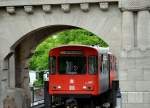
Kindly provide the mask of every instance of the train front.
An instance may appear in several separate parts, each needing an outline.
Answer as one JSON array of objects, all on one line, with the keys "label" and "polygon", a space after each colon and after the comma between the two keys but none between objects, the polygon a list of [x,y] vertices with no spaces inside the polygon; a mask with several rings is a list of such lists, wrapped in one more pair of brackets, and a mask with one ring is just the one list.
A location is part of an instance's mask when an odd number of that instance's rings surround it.
[{"label": "train front", "polygon": [[65,95],[63,96],[72,95],[77,95],[75,96],[84,95],[89,95],[89,96],[98,94],[98,74],[97,76],[98,70],[98,54],[97,50],[91,47],[83,46],[61,46],[63,47],[58,47],[51,50],[49,54],[50,57],[49,62],[50,73],[49,78],[49,93],[52,95]]}]

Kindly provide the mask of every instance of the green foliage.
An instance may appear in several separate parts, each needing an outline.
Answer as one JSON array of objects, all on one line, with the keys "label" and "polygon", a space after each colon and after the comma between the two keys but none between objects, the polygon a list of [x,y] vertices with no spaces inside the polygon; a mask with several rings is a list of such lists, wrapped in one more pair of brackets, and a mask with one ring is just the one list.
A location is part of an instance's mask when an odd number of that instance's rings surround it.
[{"label": "green foliage", "polygon": [[35,53],[30,60],[30,66],[29,64],[31,70],[47,70],[48,68],[48,54],[49,50],[57,46],[59,46],[65,44],[76,44],[93,45],[98,45],[102,47],[107,47],[108,45],[108,44],[94,34],[88,31],[81,29],[73,29],[71,30],[67,30],[56,34],[52,36],[51,36],[43,42],[36,48]]},{"label": "green foliage", "polygon": [[45,84],[43,84],[43,80],[42,79],[38,79],[34,82],[33,86],[36,87],[41,87]]}]

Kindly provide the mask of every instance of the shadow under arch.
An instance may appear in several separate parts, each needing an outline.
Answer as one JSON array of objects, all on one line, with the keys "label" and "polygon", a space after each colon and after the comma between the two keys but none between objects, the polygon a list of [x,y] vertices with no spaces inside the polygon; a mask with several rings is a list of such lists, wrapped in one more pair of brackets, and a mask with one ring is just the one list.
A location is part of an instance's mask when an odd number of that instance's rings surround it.
[{"label": "shadow under arch", "polygon": [[70,29],[81,28],[79,27],[68,25],[49,25],[51,26],[46,26],[36,29],[32,31],[31,31],[23,36],[21,37],[23,38],[21,38],[14,43],[11,48],[13,50],[21,43],[27,39],[33,38],[37,41],[38,40],[37,44],[38,43],[39,43],[49,36],[51,36],[51,35],[64,30]]},{"label": "shadow under arch", "polygon": [[42,27],[38,29],[34,30],[30,32],[25,35],[14,44],[11,48],[11,50],[15,51],[14,52],[15,60],[15,87],[18,88],[26,88],[28,85],[26,81],[24,80],[26,80],[28,76],[29,77],[28,73],[29,69],[28,62],[29,58],[33,55],[34,51],[38,44],[39,44],[48,37],[53,35],[54,34],[58,32],[60,32],[64,30],[79,28],[79,27],[72,26],[66,25],[51,25],[53,26],[48,26]]}]

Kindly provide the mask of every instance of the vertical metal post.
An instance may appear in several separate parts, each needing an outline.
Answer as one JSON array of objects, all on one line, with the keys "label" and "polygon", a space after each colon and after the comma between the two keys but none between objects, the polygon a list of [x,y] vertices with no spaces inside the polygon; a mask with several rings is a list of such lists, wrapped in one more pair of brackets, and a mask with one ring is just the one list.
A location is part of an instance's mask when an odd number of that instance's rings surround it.
[{"label": "vertical metal post", "polygon": [[117,104],[116,105],[117,99],[116,101],[117,96],[117,92],[119,87],[119,80],[114,80],[112,83],[112,89],[113,87],[112,92],[112,94],[113,98],[112,96],[113,100],[112,108],[115,108]]},{"label": "vertical metal post", "polygon": [[46,81],[44,83],[44,100],[45,108],[51,108],[52,98],[48,92],[49,87],[49,83],[50,82]]},{"label": "vertical metal post", "polygon": [[32,103],[34,103],[34,87],[31,87],[32,95]]}]

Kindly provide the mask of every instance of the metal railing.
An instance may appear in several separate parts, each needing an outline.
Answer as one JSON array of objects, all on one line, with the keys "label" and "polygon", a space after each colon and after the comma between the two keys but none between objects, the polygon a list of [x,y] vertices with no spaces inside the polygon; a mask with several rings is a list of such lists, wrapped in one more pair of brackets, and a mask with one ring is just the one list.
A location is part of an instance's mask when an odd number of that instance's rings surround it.
[{"label": "metal railing", "polygon": [[32,101],[31,106],[32,108],[38,106],[40,106],[44,104],[44,88],[41,86],[37,87],[30,87],[31,91]]}]

